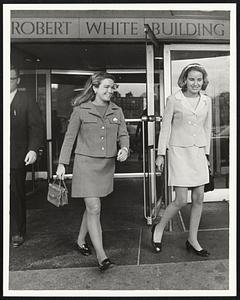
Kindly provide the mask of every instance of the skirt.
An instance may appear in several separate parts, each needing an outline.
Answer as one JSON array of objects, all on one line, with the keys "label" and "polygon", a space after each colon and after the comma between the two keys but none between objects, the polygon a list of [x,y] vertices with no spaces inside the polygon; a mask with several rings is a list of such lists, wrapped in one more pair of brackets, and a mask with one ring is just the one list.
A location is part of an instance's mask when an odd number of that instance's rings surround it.
[{"label": "skirt", "polygon": [[73,168],[72,187],[72,197],[105,197],[113,191],[113,179],[115,168],[115,157],[111,158],[104,158],[92,157],[76,154],[75,155]]},{"label": "skirt", "polygon": [[209,182],[209,175],[207,159],[205,155],[204,147],[198,147],[194,146],[190,147],[182,147],[170,146],[168,150],[168,162],[169,160],[168,169],[168,186],[193,187],[203,185]]}]

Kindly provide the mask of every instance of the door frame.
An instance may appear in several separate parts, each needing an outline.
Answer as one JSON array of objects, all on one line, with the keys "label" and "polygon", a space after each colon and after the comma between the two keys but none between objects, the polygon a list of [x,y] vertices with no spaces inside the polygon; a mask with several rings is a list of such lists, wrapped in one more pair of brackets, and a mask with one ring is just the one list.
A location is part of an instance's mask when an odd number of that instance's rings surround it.
[{"label": "door frame", "polygon": [[[90,75],[94,73],[94,71],[80,70],[66,70],[52,69],[50,75],[55,74],[77,75]],[[119,73],[134,74],[141,74],[146,73],[147,76],[147,68],[145,69],[114,69],[108,68],[107,67],[106,72],[113,74]],[[114,174],[114,178],[144,178],[144,170],[143,168],[143,172],[133,173],[116,173]],[[56,176],[53,174],[52,169],[52,145],[51,139],[52,139],[51,131],[50,129],[49,136],[49,168],[49,172],[48,176],[51,178]],[[138,118],[130,119],[126,118],[125,121],[129,123],[130,122],[131,123],[142,122],[142,118]],[[51,111],[51,100],[47,102],[48,107],[48,111],[52,112]],[[70,179],[72,179],[72,174],[68,173],[70,174],[65,174],[65,178]],[[51,81],[50,83],[50,98],[51,96]],[[51,127],[51,123],[50,119],[48,123]],[[154,107],[154,103],[149,105],[151,105],[151,107]],[[154,97],[151,97],[152,101],[154,101]],[[151,56],[149,60],[153,59]],[[146,91],[147,89],[147,83],[146,85]]]},{"label": "door frame", "polygon": [[[171,51],[177,50],[184,51],[184,50],[191,51],[197,50],[206,51],[229,51],[230,53],[230,45],[228,44],[173,44],[175,43],[164,45],[164,77],[165,105],[167,96],[171,94],[172,93],[171,88],[172,84],[171,83]],[[205,193],[204,201],[207,202],[214,201],[221,201],[229,199],[229,188],[225,188],[221,189],[215,189],[211,192]],[[191,194],[192,193],[188,192],[188,202],[191,202]],[[174,192],[172,192],[172,197],[174,200]]]},{"label": "door frame", "polygon": [[[149,25],[145,23],[144,27],[145,35],[146,59],[146,78],[147,84],[146,88],[147,104],[147,117],[146,115],[145,120],[147,135],[147,140],[146,145],[143,139],[143,143],[146,149],[143,149],[144,170],[144,215],[148,225],[152,225],[153,221],[157,216],[161,207],[161,203],[164,196],[166,202],[168,202],[168,194],[165,189],[165,194],[158,197],[156,188],[157,178],[157,173],[155,164],[157,147],[156,142],[156,126],[157,122],[161,122],[162,117],[156,117],[155,96],[155,74],[158,74],[157,84],[159,84],[159,91],[157,100],[159,101],[159,114],[162,114],[164,103],[164,85],[163,70],[159,68],[161,66],[156,66],[156,59],[164,59],[161,53],[163,53],[162,49],[163,45],[157,39]],[[167,188],[167,177],[165,171],[164,184]],[[143,120],[143,128],[145,126]]]}]

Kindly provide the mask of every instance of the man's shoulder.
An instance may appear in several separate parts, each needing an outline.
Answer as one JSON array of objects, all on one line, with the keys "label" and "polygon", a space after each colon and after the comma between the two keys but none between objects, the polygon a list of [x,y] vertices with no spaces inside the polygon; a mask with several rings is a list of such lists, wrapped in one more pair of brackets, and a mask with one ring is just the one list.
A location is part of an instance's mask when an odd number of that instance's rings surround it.
[{"label": "man's shoulder", "polygon": [[22,111],[30,111],[30,112],[38,110],[37,108],[38,108],[37,102],[35,100],[35,96],[34,96],[30,93],[25,91],[21,91],[21,90],[17,92],[12,102],[12,107],[18,109],[19,109]]},{"label": "man's shoulder", "polygon": [[14,98],[14,99],[19,100],[23,101],[21,102],[26,102],[26,103],[30,101],[33,101],[34,100],[34,96],[29,92],[24,91],[22,90],[18,90]]}]

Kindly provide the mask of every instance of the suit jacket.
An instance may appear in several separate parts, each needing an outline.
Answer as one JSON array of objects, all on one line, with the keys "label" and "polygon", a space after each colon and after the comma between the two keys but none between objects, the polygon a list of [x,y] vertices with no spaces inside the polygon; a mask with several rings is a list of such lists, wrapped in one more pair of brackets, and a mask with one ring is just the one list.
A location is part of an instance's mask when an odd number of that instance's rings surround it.
[{"label": "suit jacket", "polygon": [[162,126],[159,137],[158,148],[158,154],[165,156],[166,150],[169,146],[190,147],[194,145],[200,147],[205,147],[205,154],[209,154],[210,150],[210,145],[212,122],[212,109],[211,98],[203,94],[200,95],[200,100],[195,111],[180,89],[177,93],[167,98],[167,102],[163,118]]},{"label": "suit jacket", "polygon": [[119,142],[120,146],[129,148],[129,137],[122,109],[115,104],[110,102],[105,115],[103,119],[92,102],[86,102],[74,108],[69,123],[62,147],[58,163],[69,164],[71,154],[74,142],[77,136],[77,142],[75,150],[75,153],[95,157],[114,157],[117,153],[117,142]]},{"label": "suit jacket", "polygon": [[32,150],[37,153],[39,148],[43,143],[44,135],[44,129],[42,120],[40,110],[36,102],[28,95],[24,92],[17,91],[17,92],[11,103],[10,110],[10,167],[14,169],[21,168],[25,166],[24,160],[26,155],[28,151]]}]

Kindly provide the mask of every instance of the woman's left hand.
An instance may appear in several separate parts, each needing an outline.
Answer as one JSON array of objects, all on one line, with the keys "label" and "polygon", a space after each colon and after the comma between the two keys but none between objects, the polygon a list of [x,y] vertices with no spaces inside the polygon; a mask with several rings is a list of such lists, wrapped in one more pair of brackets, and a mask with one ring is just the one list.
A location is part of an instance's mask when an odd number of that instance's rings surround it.
[{"label": "woman's left hand", "polygon": [[118,161],[122,162],[126,160],[128,156],[128,152],[127,148],[124,147],[122,148],[118,151],[117,159]]},{"label": "woman's left hand", "polygon": [[209,166],[210,168],[210,164],[209,155],[206,155],[207,161],[208,168]]}]

